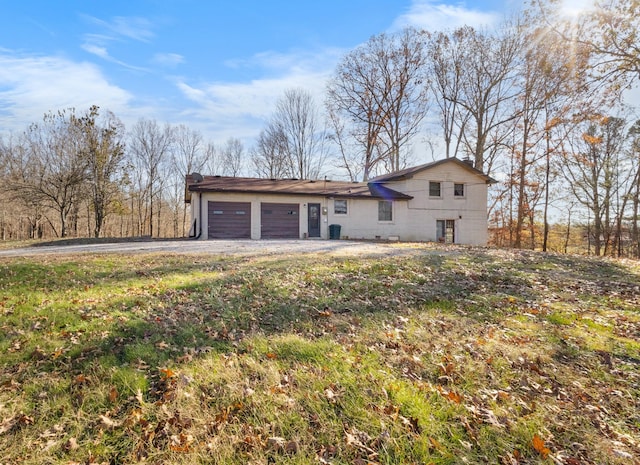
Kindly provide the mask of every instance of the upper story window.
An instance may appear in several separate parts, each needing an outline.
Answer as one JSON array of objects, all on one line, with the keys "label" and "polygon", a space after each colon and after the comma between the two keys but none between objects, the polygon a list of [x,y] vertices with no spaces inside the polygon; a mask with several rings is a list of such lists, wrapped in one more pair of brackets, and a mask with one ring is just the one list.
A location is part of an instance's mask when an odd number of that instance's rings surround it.
[{"label": "upper story window", "polygon": [[465,185],[461,183],[454,183],[454,197],[464,197],[465,195]]},{"label": "upper story window", "polygon": [[338,199],[334,200],[334,214],[338,214],[345,215],[348,213],[347,200],[341,199]]},{"label": "upper story window", "polygon": [[432,197],[441,197],[442,193],[441,191],[442,183],[440,182],[430,181],[429,184],[429,196]]},{"label": "upper story window", "polygon": [[392,205],[393,205],[392,201],[383,200],[378,202],[378,221],[392,221],[393,216],[392,213]]}]

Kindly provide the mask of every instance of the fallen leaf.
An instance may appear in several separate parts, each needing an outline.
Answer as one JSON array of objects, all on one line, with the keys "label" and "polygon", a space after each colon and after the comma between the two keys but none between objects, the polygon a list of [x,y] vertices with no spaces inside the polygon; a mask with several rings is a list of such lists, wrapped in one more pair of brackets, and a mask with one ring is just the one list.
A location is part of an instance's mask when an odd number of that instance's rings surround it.
[{"label": "fallen leaf", "polygon": [[67,451],[75,450],[79,448],[76,438],[72,437],[65,442],[65,443],[63,447]]},{"label": "fallen leaf", "polygon": [[460,404],[463,398],[463,396],[453,391],[449,391],[449,392],[446,397],[455,403]]},{"label": "fallen leaf", "polygon": [[160,371],[164,379],[168,379],[172,378],[176,376],[175,372],[168,368],[161,368]]},{"label": "fallen leaf", "polygon": [[116,388],[111,386],[108,397],[110,403],[115,403],[115,400],[116,402],[118,396],[118,392]]},{"label": "fallen leaf", "polygon": [[624,451],[617,449],[613,449],[614,454],[620,457],[629,459],[633,459],[633,455],[625,451]]},{"label": "fallen leaf", "polygon": [[299,450],[299,445],[296,441],[292,440],[287,442],[284,449],[286,454],[296,454]]},{"label": "fallen leaf", "polygon": [[114,420],[105,415],[100,415],[99,417],[103,425],[110,428],[114,428],[120,426],[120,422]]},{"label": "fallen leaf", "polygon": [[432,437],[430,437],[428,438],[431,444],[436,450],[441,451],[443,450],[443,446],[441,445],[439,441]]},{"label": "fallen leaf", "polygon": [[281,451],[284,449],[286,441],[284,438],[280,437],[269,437],[267,440],[267,447],[269,450],[276,451]]},{"label": "fallen leaf", "polygon": [[454,364],[450,362],[446,364],[448,365],[440,364],[439,367],[442,374],[448,376],[452,374],[455,370],[455,366]]},{"label": "fallen leaf", "polygon": [[83,374],[78,374],[74,379],[74,384],[79,385],[85,384],[89,382],[89,378],[87,377]]},{"label": "fallen leaf", "polygon": [[549,455],[550,451],[545,445],[544,440],[537,434],[535,434],[532,441],[533,446],[536,451],[544,458],[545,458]]}]

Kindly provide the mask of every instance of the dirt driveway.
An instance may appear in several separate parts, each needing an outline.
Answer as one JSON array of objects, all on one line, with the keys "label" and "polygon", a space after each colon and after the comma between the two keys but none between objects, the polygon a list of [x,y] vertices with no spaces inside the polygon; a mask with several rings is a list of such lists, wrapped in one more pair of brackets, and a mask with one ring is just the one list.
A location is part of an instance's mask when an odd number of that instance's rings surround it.
[{"label": "dirt driveway", "polygon": [[115,253],[131,254],[148,253],[211,254],[250,256],[281,255],[311,253],[322,253],[337,256],[352,256],[359,255],[382,256],[399,255],[420,252],[442,252],[436,245],[420,244],[334,240],[212,240],[207,241],[183,240],[149,240],[145,241],[82,243],[39,245],[21,248],[0,250],[0,258],[7,257],[34,256],[52,254]]}]

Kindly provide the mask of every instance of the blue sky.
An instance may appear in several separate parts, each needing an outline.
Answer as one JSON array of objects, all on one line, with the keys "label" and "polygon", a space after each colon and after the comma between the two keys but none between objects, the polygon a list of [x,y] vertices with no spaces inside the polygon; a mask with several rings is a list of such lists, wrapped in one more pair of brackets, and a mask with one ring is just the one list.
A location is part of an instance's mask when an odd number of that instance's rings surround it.
[{"label": "blue sky", "polygon": [[228,137],[238,137],[249,147],[271,113],[275,102],[287,88],[301,87],[310,91],[321,106],[325,83],[342,56],[377,33],[394,31],[410,25],[431,30],[457,27],[463,24],[492,25],[504,18],[519,1],[511,0],[369,0],[277,1],[152,0],[104,1],[0,0],[0,135],[21,131],[31,122],[40,121],[45,112],[71,107],[83,110],[94,104],[112,111],[129,127],[140,118],[187,125],[202,132],[207,140],[222,144]]}]

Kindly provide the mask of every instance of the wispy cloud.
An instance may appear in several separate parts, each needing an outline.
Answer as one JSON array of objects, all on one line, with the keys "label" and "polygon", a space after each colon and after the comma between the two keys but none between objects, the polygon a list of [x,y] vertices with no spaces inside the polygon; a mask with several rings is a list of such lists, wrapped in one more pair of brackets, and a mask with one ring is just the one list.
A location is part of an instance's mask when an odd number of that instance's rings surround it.
[{"label": "wispy cloud", "polygon": [[498,12],[489,12],[465,7],[464,4],[460,4],[454,5],[435,0],[414,0],[407,12],[399,16],[392,24],[391,30],[398,30],[408,26],[434,31],[453,29],[466,25],[477,27],[494,26],[502,19],[503,14]]},{"label": "wispy cloud", "polygon": [[74,62],[61,57],[22,55],[3,49],[0,53],[0,125],[3,129],[22,130],[29,123],[35,121],[46,112],[71,107],[83,110],[94,104],[113,111],[120,115],[130,113],[130,105],[133,98],[131,94],[121,88],[109,83],[98,68],[94,64]]},{"label": "wispy cloud", "polygon": [[101,58],[109,60],[111,59],[108,52],[106,47],[104,47],[89,43],[84,43],[81,47],[86,51]]},{"label": "wispy cloud", "polygon": [[274,110],[277,101],[287,89],[302,88],[310,92],[319,108],[323,106],[324,92],[327,81],[344,51],[333,49],[326,49],[314,52],[293,52],[289,54],[272,52],[263,52],[244,60],[235,60],[227,64],[236,67],[257,68],[260,77],[246,82],[204,82],[194,83],[184,79],[176,79],[176,85],[184,97],[195,105],[183,115],[215,128],[216,140],[223,140],[231,136],[247,139],[255,138]]},{"label": "wispy cloud", "polygon": [[175,53],[156,53],[152,59],[153,63],[166,67],[175,67],[181,64],[185,61],[183,56]]},{"label": "wispy cloud", "polygon": [[127,38],[142,42],[150,42],[155,35],[152,30],[152,24],[148,19],[140,17],[114,17],[111,21],[107,21],[88,15],[83,15],[86,21],[100,27],[104,31],[113,39]]},{"label": "wispy cloud", "polygon": [[100,29],[100,33],[90,33],[84,34],[81,48],[87,52],[106,60],[124,67],[138,71],[148,71],[141,67],[129,64],[111,55],[108,48],[113,42],[125,42],[131,40],[147,43],[154,37],[151,22],[144,18],[134,17],[116,17],[109,21],[105,21],[92,16],[82,15],[83,18],[89,23],[96,26]]},{"label": "wispy cloud", "polygon": [[89,53],[99,57],[100,58],[128,69],[138,71],[145,72],[149,72],[148,69],[140,66],[136,66],[117,59],[111,55],[106,47],[97,44],[87,43],[83,43],[81,46],[82,49]]}]

